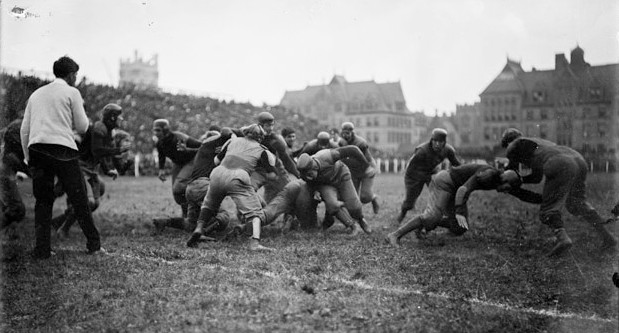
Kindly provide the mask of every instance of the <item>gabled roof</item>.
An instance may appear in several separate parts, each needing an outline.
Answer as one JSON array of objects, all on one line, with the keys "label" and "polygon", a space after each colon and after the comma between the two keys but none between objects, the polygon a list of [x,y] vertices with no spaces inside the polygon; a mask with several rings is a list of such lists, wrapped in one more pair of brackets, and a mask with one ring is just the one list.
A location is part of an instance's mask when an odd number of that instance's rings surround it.
[{"label": "gabled roof", "polygon": [[[534,70],[527,72],[522,69],[519,62],[515,62],[508,59],[507,63],[499,74],[481,94],[485,94],[515,92],[531,92],[542,87],[547,92],[550,99],[548,102],[553,98],[557,97],[557,89],[561,89],[561,87],[597,85],[601,86],[605,90],[607,94],[613,94],[619,81],[619,64],[612,64],[596,66],[592,66],[586,63],[585,66],[579,66],[580,70],[576,72],[571,68],[571,64],[567,63],[558,69],[544,70]],[[577,48],[572,52],[583,52]]]},{"label": "gabled roof", "polygon": [[401,87],[400,82],[380,83],[373,81],[369,81],[349,82],[342,76],[335,75],[328,85],[308,86],[303,90],[291,91],[286,91],[280,103],[285,106],[290,105],[307,104],[311,104],[318,95],[320,91],[324,91],[329,96],[342,102],[362,102],[370,99],[375,103],[377,108],[381,110],[390,110],[396,101],[405,103],[404,96]]},{"label": "gabled roof", "polygon": [[507,63],[500,73],[490,84],[482,93],[483,94],[521,91],[523,89],[523,85],[520,81],[519,77],[524,71],[519,63],[509,59],[507,59]]}]

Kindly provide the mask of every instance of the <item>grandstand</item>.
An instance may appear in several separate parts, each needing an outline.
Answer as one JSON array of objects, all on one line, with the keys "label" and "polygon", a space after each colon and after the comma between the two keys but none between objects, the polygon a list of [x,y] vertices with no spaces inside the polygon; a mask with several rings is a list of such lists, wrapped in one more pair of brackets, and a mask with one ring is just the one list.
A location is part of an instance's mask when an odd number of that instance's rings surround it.
[{"label": "grandstand", "polygon": [[[204,134],[211,124],[217,124],[222,126],[239,127],[254,122],[254,116],[263,111],[270,111],[277,118],[276,131],[286,127],[291,127],[296,129],[299,142],[308,141],[325,128],[321,128],[316,120],[308,118],[279,106],[257,106],[247,103],[239,103],[207,97],[184,94],[175,94],[159,90],[137,89],[131,86],[119,87],[90,83],[83,79],[77,86],[84,99],[86,112],[93,121],[99,119],[99,112],[106,104],[113,102],[123,106],[125,120],[122,128],[134,136],[135,153],[145,155],[143,160],[148,160],[153,150],[154,144],[152,139],[151,124],[154,119],[165,118],[170,119],[173,130],[181,131],[197,138]],[[4,71],[0,75],[0,107],[3,113],[0,122],[2,127],[18,117],[19,111],[23,110],[31,93],[39,87],[49,82],[49,78],[42,78],[22,73],[9,73]]]}]

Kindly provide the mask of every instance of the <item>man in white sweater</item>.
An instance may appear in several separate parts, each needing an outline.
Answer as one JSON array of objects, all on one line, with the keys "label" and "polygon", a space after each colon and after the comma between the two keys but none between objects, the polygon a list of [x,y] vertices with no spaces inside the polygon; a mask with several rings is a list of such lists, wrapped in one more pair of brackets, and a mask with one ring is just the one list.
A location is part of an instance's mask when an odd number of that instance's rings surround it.
[{"label": "man in white sweater", "polygon": [[54,62],[53,71],[56,78],[53,82],[39,88],[29,97],[20,132],[23,152],[32,174],[33,193],[36,200],[35,207],[35,248],[32,255],[36,258],[45,259],[52,255],[51,244],[51,222],[54,199],[54,178],[57,177],[62,184],[73,207],[80,226],[87,240],[87,254],[106,252],[101,248],[99,232],[95,226],[89,206],[85,182],[78,163],[79,153],[74,139],[73,130],[81,134],[87,131],[89,122],[83,106],[83,100],[78,90],[74,87],[79,67],[71,58],[64,56]]}]

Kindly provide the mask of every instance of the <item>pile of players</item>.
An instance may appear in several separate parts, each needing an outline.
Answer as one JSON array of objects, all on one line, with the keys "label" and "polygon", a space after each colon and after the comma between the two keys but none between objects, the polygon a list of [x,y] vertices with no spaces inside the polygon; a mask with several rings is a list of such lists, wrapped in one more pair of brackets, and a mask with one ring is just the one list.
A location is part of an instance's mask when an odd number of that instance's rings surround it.
[{"label": "pile of players", "polygon": [[[159,157],[160,179],[165,180],[165,158],[172,160],[172,186],[174,199],[182,208],[182,217],[155,219],[154,223],[158,230],[171,227],[193,231],[186,245],[194,248],[203,240],[213,240],[212,234],[227,229],[230,218],[228,213],[220,208],[225,197],[230,197],[235,204],[240,224],[230,229],[225,238],[242,234],[251,235],[249,246],[250,250],[272,250],[260,244],[261,227],[269,224],[282,214],[290,226],[295,224],[290,220],[295,220],[302,226],[311,228],[317,226],[317,204],[323,200],[325,207],[325,217],[322,224],[325,229],[332,225],[336,218],[346,226],[351,234],[355,235],[361,230],[369,234],[372,230],[363,215],[362,203],[371,203],[375,213],[379,210],[378,198],[371,190],[376,173],[375,162],[371,155],[366,141],[355,135],[353,123],[344,123],[339,143],[332,141],[329,133],[321,132],[316,139],[309,142],[296,152],[292,150],[295,134],[293,129],[287,128],[282,131],[285,137],[273,131],[275,120],[270,112],[262,112],[257,117],[257,122],[239,129],[211,127],[202,141],[194,139],[183,133],[171,131],[169,121],[162,119],[154,120],[153,131],[158,140],[156,146]],[[258,194],[259,188],[264,188],[264,196]]]}]

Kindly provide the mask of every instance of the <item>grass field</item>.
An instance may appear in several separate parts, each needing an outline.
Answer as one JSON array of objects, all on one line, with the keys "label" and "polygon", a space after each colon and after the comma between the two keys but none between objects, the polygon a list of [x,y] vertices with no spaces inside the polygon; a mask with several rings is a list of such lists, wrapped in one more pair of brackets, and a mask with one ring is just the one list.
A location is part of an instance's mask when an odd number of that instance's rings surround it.
[{"label": "grass field", "polygon": [[[525,332],[618,332],[618,289],[611,283],[611,276],[618,268],[616,253],[602,253],[596,247],[601,243],[590,226],[566,214],[567,229],[574,242],[572,250],[561,258],[548,259],[543,256],[552,244],[551,231],[538,222],[537,207],[496,192],[474,192],[469,201],[471,230],[462,237],[453,237],[441,229],[433,231],[425,241],[418,240],[411,234],[402,239],[402,249],[394,249],[384,244],[383,236],[395,227],[393,222],[404,194],[402,175],[379,175],[375,185],[382,202],[380,214],[373,215],[369,206],[365,210],[375,234],[350,237],[339,223],[327,231],[283,231],[270,226],[263,232],[263,244],[277,249],[272,253],[251,253],[247,251],[248,240],[241,238],[230,242],[202,243],[198,249],[185,248],[186,233],[169,229],[157,235],[151,222],[154,217],[177,215],[181,211],[172,200],[170,182],[162,183],[154,178],[121,178],[114,182],[105,178],[108,192],[94,217],[109,255],[90,256],[85,254],[85,239],[78,227],[74,227],[69,240],[52,240],[57,255],[48,260],[34,260],[28,255],[33,246],[33,205],[29,180],[20,185],[29,211],[25,221],[2,234],[2,314],[0,330],[4,332],[60,331],[65,332],[203,332],[290,331]],[[618,183],[608,174],[590,175],[588,190],[591,202],[605,218],[618,198],[612,185]],[[415,211],[408,214],[418,213],[425,204],[425,189]],[[61,211],[64,199],[57,203],[57,214]]]}]

